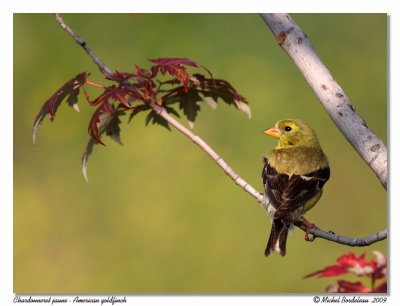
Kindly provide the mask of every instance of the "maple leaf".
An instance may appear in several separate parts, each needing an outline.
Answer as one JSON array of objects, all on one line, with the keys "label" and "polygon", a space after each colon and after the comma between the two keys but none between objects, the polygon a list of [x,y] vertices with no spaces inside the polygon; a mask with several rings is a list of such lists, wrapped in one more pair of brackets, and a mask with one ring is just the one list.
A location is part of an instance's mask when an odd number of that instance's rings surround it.
[{"label": "maple leaf", "polygon": [[377,288],[371,291],[373,293],[387,293],[387,282],[385,282]]},{"label": "maple leaf", "polygon": [[352,282],[343,280],[339,280],[338,279],[336,287],[335,285],[328,286],[326,292],[335,293],[387,293],[387,284],[386,282],[381,285],[377,288],[372,290],[369,288],[365,286],[360,282]]},{"label": "maple leaf", "polygon": [[89,182],[87,174],[87,170],[88,158],[91,156],[94,145],[98,143],[95,139],[91,138],[90,138],[87,144],[84,152],[82,156],[81,163],[81,167],[83,175],[86,181]]},{"label": "maple leaf", "polygon": [[[160,116],[153,110],[151,110],[151,111],[147,116],[145,121],[146,127],[150,122],[153,124],[158,124],[166,128],[171,131],[169,124],[167,120]],[[166,105],[165,110],[169,113],[171,113],[177,116],[178,117],[180,117],[178,113],[171,107],[167,107]]]},{"label": "maple leaf", "polygon": [[341,266],[337,265],[331,265],[333,266],[328,266],[321,270],[316,271],[305,276],[302,278],[307,278],[313,276],[318,275],[318,278],[328,277],[332,276],[336,276],[349,273],[348,272],[347,269]]},{"label": "maple leaf", "polygon": [[376,262],[375,260],[371,260],[371,263],[375,263],[373,264],[378,268],[382,267],[386,267],[387,265],[387,260],[384,255],[380,252],[376,250],[372,251],[376,258]]},{"label": "maple leaf", "polygon": [[178,79],[183,85],[186,91],[188,87],[189,75],[184,65],[193,67],[198,68],[198,64],[186,58],[160,58],[156,59],[150,59],[148,60],[156,65],[151,68],[153,78],[160,70],[163,76],[168,72],[172,76]]},{"label": "maple leaf", "polygon": [[[104,121],[106,121],[105,127],[103,129],[104,133],[116,142],[122,146],[122,142],[120,137],[120,133],[121,129],[120,129],[119,125],[121,122],[119,116],[124,115],[126,115],[124,113],[120,113],[118,114],[111,114],[113,115],[107,114],[103,114],[111,117]],[[100,122],[102,122],[102,118],[100,118]]]},{"label": "maple leaf", "polygon": [[128,122],[130,122],[134,116],[143,111],[149,110],[150,108],[149,106],[142,104],[144,105],[140,105],[133,108],[133,110],[130,115]]},{"label": "maple leaf", "polygon": [[338,287],[338,292],[343,293],[371,293],[371,289],[367,287],[366,287],[360,282],[352,282],[343,280],[339,280],[338,282],[339,288]]},{"label": "maple leaf", "polygon": [[339,264],[343,267],[350,267],[359,266],[363,267],[371,264],[365,261],[365,257],[366,253],[361,254],[358,258],[356,257],[354,253],[350,252],[349,253],[348,255],[344,255],[338,258],[337,260]]},{"label": "maple leaf", "polygon": [[318,275],[318,278],[328,277],[341,275],[350,272],[352,272],[360,276],[363,275],[367,275],[373,273],[372,264],[365,261],[365,252],[357,258],[353,252],[349,252],[349,254],[342,256],[337,259],[338,265],[328,266],[321,270],[316,271],[305,276],[304,279],[313,276]]},{"label": "maple leaf", "polygon": [[198,111],[200,111],[200,105],[203,100],[199,93],[195,89],[189,88],[187,92],[180,90],[179,92],[175,92],[169,97],[165,98],[165,105],[172,104],[179,101],[179,109],[183,110],[183,112],[187,119],[189,124],[190,128],[193,129],[195,120],[197,116]]},{"label": "maple leaf", "polygon": [[207,101],[212,107],[216,107],[219,98],[229,105],[233,105],[240,110],[244,112],[251,118],[251,112],[248,103],[244,97],[240,95],[230,83],[223,79],[207,78],[200,74],[194,74],[191,79],[194,88],[208,98]]},{"label": "maple leaf", "polygon": [[375,250],[373,251],[372,251],[376,258],[376,260],[372,259],[371,262],[373,269],[372,278],[373,286],[375,286],[375,282],[377,281],[381,281],[382,278],[387,278],[387,260],[384,255],[380,252],[376,250]]},{"label": "maple leaf", "polygon": [[92,117],[89,123],[88,131],[90,136],[99,143],[100,143],[105,146],[105,144],[101,141],[100,136],[100,129],[99,129],[102,125],[101,120],[101,116],[104,112],[110,115],[114,112],[111,110],[111,106],[107,100],[97,108],[97,109],[92,116]]},{"label": "maple leaf", "polygon": [[93,101],[88,100],[90,99],[86,95],[89,104],[93,106],[106,102],[108,104],[109,104],[111,99],[115,101],[119,102],[128,107],[130,106],[128,100],[124,97],[130,93],[131,91],[127,89],[122,86],[117,86],[113,85],[109,87],[106,87],[104,92]]},{"label": "maple leaf", "polygon": [[77,97],[79,93],[79,89],[85,82],[90,73],[82,72],[71,79],[58,89],[42,106],[34,120],[33,125],[33,142],[35,145],[37,132],[45,116],[45,115],[49,114],[51,122],[53,121],[56,112],[63,99],[67,97],[67,104],[72,107],[79,112],[79,108],[77,102]]},{"label": "maple leaf", "polygon": [[130,101],[133,99],[126,99],[125,97],[132,92],[121,85],[119,86],[112,85],[112,86],[105,88],[104,92],[99,96],[95,100],[91,101],[85,92],[89,105],[95,106],[101,103],[100,107],[95,111],[90,121],[88,129],[89,135],[93,138],[98,142],[105,145],[100,138],[100,133],[98,125],[100,124],[100,114],[105,113],[112,114],[115,110],[112,104],[112,100],[122,103],[116,106],[118,107],[122,104],[124,106],[128,109],[130,106]]},{"label": "maple leaf", "polygon": [[[187,92],[183,87],[179,87],[172,90],[161,98],[165,104],[172,104],[179,101],[179,108],[183,110],[186,117],[189,123],[190,128],[193,128],[195,119],[200,108],[201,101],[206,101],[210,106],[211,108],[215,110],[217,106],[217,102],[219,98],[229,105],[233,105],[247,114],[251,118],[251,111],[245,98],[238,93],[229,82],[221,79],[207,78],[200,74],[194,74],[190,79]],[[173,79],[172,81],[169,83],[173,83]]]},{"label": "maple leaf", "polygon": [[153,109],[147,116],[145,121],[146,127],[151,121],[153,125],[154,124],[159,124],[167,129],[171,131],[171,130],[167,121],[163,118],[157,115],[157,114]]},{"label": "maple leaf", "polygon": [[[124,113],[115,113],[117,112],[112,113],[102,112],[99,116],[99,120],[97,123],[97,127],[100,135],[104,133],[109,136],[118,143],[122,145],[120,137],[120,129],[119,125],[121,122],[118,116],[124,115]],[[86,181],[88,182],[87,169],[88,160],[92,153],[94,145],[100,143],[94,138],[90,138],[87,144],[84,152],[82,156],[81,164],[82,172]]]},{"label": "maple leaf", "polygon": [[119,83],[126,81],[131,78],[133,78],[137,76],[137,75],[130,73],[115,71],[113,74],[113,80],[117,81]]},{"label": "maple leaf", "polygon": [[[357,258],[354,253],[350,252],[348,254],[341,256],[337,259],[338,265],[328,266],[321,270],[319,270],[305,276],[304,279],[313,276],[318,275],[318,278],[342,275],[350,272],[355,274],[358,276],[366,276],[370,279],[372,279],[372,289],[366,287],[360,282],[352,282],[344,280],[338,280],[336,285],[331,285],[326,288],[326,292],[349,293],[368,293],[375,292],[380,293],[387,292],[387,283],[385,279],[387,276],[387,261],[383,254],[375,250],[374,253],[376,260],[373,259],[369,262],[365,260],[365,253],[362,254]],[[376,281],[380,283],[379,287],[374,290]]]},{"label": "maple leaf", "polygon": [[145,78],[149,78],[153,75],[150,72],[137,66],[136,64],[135,67],[137,71],[137,76],[140,77]]},{"label": "maple leaf", "polygon": [[197,116],[198,111],[200,111],[200,103],[203,101],[197,91],[192,90],[188,90],[186,100],[181,100],[179,106],[180,109],[182,109],[189,123],[189,126],[192,130],[194,126],[194,122]]}]

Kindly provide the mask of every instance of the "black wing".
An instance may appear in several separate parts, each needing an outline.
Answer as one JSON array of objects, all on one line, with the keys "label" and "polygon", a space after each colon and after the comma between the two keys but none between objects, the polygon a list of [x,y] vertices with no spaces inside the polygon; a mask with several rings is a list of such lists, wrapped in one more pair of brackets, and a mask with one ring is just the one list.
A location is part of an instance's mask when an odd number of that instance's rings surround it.
[{"label": "black wing", "polygon": [[269,165],[266,158],[262,174],[264,184],[265,192],[271,204],[276,210],[274,216],[275,219],[279,219],[303,206],[307,201],[320,192],[325,182],[329,179],[330,173],[329,167],[323,168],[305,175],[293,175],[290,177],[287,175],[278,173],[273,167]]}]

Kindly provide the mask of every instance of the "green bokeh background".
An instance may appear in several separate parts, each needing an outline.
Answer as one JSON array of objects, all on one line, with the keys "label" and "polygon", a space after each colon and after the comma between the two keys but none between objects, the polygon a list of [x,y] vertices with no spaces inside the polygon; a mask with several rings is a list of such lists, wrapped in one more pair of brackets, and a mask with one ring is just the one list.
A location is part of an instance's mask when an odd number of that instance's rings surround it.
[{"label": "green bokeh background", "polygon": [[[338,278],[302,280],[304,275],[335,263],[336,258],[352,250],[357,256],[366,251],[369,260],[374,249],[387,254],[387,240],[364,248],[352,248],[319,239],[311,243],[304,241],[304,233],[298,229],[289,237],[286,258],[274,254],[266,259],[263,254],[270,230],[270,221],[264,209],[250,196],[234,184],[205,153],[179,132],[154,125],[144,126],[145,114],[139,114],[129,125],[125,116],[122,126],[123,147],[105,136],[106,147],[96,146],[88,167],[89,183],[85,182],[80,169],[80,158],[88,139],[87,126],[93,110],[80,95],[79,101],[81,112],[77,113],[63,102],[52,124],[46,117],[39,132],[36,150],[32,144],[31,130],[34,117],[45,100],[70,78],[83,71],[91,71],[90,81],[106,84],[92,60],[58,25],[52,14],[14,14],[14,291],[20,293],[46,292],[51,293],[155,293],[187,292],[202,293],[298,293],[321,292]],[[250,121],[244,113],[221,103],[215,112],[204,104],[195,124],[194,132],[204,139],[228,164],[258,190],[262,190],[261,173],[262,159],[276,144],[276,140],[261,133],[282,118],[302,118],[313,126],[330,161],[332,174],[320,203],[307,214],[308,219],[323,229],[351,237],[364,237],[387,227],[386,193],[375,175],[342,136],[290,59],[280,48],[269,29],[257,14],[63,14],[66,23],[77,32],[110,68],[119,71],[134,71],[134,64],[149,69],[148,59],[162,57],[186,57],[204,65],[218,78],[226,79],[249,100],[253,115]],[[387,14],[291,14],[293,18],[311,40],[316,51],[341,86],[360,115],[386,145],[387,138]],[[89,88],[91,98],[101,91]]]}]

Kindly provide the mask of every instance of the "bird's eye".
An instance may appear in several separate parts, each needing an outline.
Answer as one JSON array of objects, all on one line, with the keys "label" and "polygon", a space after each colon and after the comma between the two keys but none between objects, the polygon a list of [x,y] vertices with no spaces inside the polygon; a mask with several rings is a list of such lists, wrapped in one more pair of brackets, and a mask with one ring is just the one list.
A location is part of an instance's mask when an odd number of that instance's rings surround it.
[{"label": "bird's eye", "polygon": [[293,129],[289,126],[285,126],[284,130],[285,128],[285,131],[290,131]]}]

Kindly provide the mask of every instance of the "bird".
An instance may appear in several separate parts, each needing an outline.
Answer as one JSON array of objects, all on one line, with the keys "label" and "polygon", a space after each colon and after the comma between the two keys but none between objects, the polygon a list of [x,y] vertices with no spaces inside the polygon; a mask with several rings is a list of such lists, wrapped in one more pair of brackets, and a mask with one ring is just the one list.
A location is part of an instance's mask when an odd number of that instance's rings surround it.
[{"label": "bird", "polygon": [[294,221],[300,219],[305,223],[306,227],[305,239],[309,241],[315,240],[309,237],[309,231],[316,226],[305,219],[303,215],[316,204],[322,195],[323,187],[330,177],[330,169],[328,160],[321,147],[315,132],[305,121],[297,119],[285,119],[279,121],[272,127],[263,132],[267,135],[278,138],[278,144],[264,159],[264,164],[262,172],[262,176],[264,187],[264,205],[271,218],[272,226],[267,246],[265,250],[265,256],[269,256],[274,250],[282,256],[286,256],[286,243],[289,230],[292,230]]}]

